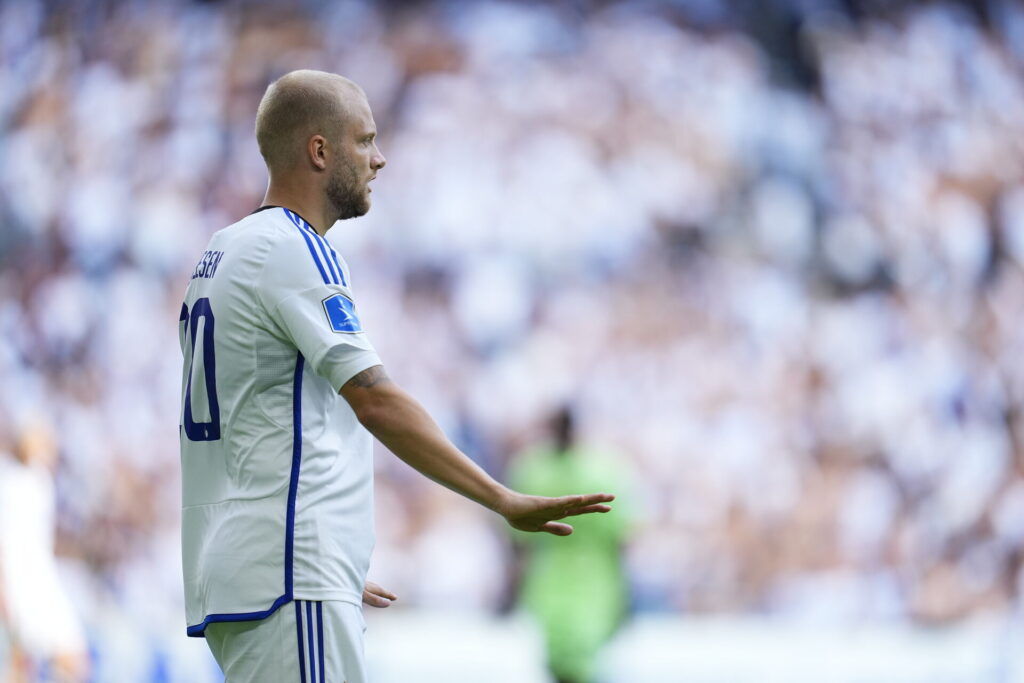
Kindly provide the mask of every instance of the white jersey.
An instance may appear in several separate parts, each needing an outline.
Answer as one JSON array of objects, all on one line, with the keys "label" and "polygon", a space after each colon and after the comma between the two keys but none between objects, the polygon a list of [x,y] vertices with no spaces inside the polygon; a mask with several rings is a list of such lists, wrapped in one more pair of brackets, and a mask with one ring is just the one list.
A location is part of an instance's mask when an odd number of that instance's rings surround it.
[{"label": "white jersey", "polygon": [[295,212],[276,207],[257,212],[214,234],[192,275],[178,321],[184,361],[179,433],[183,489],[182,542],[188,636],[202,636],[208,623],[262,619],[290,600],[340,600],[359,604],[373,545],[372,439],[338,391],[353,375],[380,363],[356,316],[347,267],[328,242]]}]

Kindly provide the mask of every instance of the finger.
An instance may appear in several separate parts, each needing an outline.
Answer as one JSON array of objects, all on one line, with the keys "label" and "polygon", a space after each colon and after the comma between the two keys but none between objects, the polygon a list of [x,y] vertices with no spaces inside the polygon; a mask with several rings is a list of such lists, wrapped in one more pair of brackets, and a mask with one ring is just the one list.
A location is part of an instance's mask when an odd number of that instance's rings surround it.
[{"label": "finger", "polygon": [[392,592],[381,587],[377,586],[375,590],[370,591],[375,595],[385,598],[392,601],[398,599],[397,595]]},{"label": "finger", "polygon": [[569,509],[583,504],[583,497],[579,495],[572,495],[553,498],[543,498],[539,499],[544,509]]},{"label": "finger", "polygon": [[573,509],[567,512],[565,516],[573,516],[591,513],[605,513],[611,511],[611,506],[600,504],[596,504]]},{"label": "finger", "polygon": [[579,494],[550,499],[547,508],[560,508],[566,511],[580,507],[585,507],[591,505],[612,502],[615,498],[614,494],[600,493],[583,495]]},{"label": "finger", "polygon": [[392,600],[396,600],[398,596],[374,582],[366,581],[364,591],[368,592],[374,595],[380,596]]},{"label": "finger", "polygon": [[364,603],[374,607],[381,608],[387,607],[392,603],[388,599],[372,593],[367,590],[364,590],[362,598]]},{"label": "finger", "polygon": [[587,506],[600,503],[607,503],[615,500],[615,495],[607,493],[594,493],[596,494],[579,495],[580,501],[578,505],[583,506]]},{"label": "finger", "polygon": [[567,536],[573,533],[573,528],[571,525],[555,522],[547,522],[539,527],[539,531],[544,531],[559,536]]}]

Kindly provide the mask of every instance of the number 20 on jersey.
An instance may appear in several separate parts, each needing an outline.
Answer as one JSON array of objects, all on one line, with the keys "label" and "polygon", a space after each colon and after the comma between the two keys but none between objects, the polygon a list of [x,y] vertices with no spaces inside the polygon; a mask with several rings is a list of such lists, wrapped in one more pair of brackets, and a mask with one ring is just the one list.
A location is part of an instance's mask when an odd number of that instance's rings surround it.
[{"label": "number 20 on jersey", "polygon": [[[182,428],[190,441],[213,441],[221,439],[220,414],[216,388],[216,369],[214,347],[214,335],[215,321],[208,297],[197,299],[191,310],[183,302],[178,324],[184,323],[190,350],[190,361],[184,399]],[[203,382],[210,421],[206,422],[196,422],[193,416],[193,382],[198,379]],[[201,379],[196,377],[197,369],[201,369]],[[202,367],[197,368],[196,361],[198,356]]]}]

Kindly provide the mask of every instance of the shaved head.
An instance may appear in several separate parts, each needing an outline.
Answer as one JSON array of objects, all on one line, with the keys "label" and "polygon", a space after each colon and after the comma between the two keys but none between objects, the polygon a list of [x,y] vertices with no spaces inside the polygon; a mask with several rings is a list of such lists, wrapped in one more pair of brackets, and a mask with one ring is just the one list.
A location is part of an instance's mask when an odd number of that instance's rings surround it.
[{"label": "shaved head", "polygon": [[255,129],[258,145],[270,173],[266,202],[289,206],[293,210],[300,206],[311,215],[321,230],[325,231],[338,220],[364,215],[370,208],[370,184],[386,162],[375,142],[377,129],[365,94],[358,85],[340,75],[302,69],[284,75],[269,86],[259,105]]},{"label": "shaved head", "polygon": [[366,101],[365,95],[359,86],[342,76],[314,70],[298,70],[284,75],[269,86],[259,105],[256,118],[256,136],[259,149],[269,169],[287,170],[302,161],[305,145],[311,136],[319,134],[332,141],[339,140],[351,115],[353,104]]}]

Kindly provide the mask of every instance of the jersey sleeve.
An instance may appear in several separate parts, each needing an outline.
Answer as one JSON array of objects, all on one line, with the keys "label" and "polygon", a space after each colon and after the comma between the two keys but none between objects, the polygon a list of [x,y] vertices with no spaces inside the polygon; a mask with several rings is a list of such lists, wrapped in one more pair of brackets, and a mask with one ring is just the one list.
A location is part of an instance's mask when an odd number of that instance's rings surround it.
[{"label": "jersey sleeve", "polygon": [[296,232],[280,239],[271,247],[256,285],[257,295],[269,318],[283,330],[317,374],[329,380],[336,391],[360,371],[382,363],[360,324],[354,300],[339,259],[327,240],[312,232],[296,228]]}]

